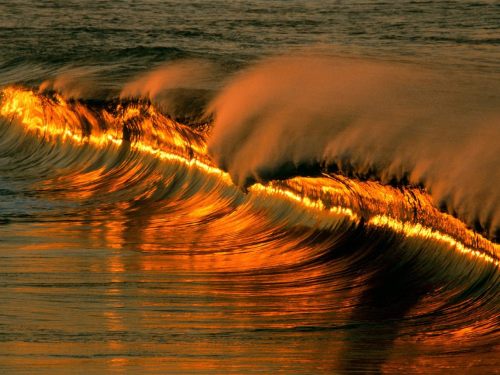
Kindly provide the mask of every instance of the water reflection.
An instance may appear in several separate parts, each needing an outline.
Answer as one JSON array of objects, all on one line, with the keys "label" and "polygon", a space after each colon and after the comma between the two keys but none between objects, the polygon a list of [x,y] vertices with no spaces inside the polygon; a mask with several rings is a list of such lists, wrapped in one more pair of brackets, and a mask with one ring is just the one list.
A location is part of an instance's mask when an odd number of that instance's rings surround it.
[{"label": "water reflection", "polygon": [[[375,243],[371,249],[356,252],[361,242],[358,236],[334,237],[305,228],[269,230],[265,215],[261,214],[253,227],[244,222],[249,213],[236,210],[219,221],[202,220],[205,224],[196,223],[196,230],[188,230],[192,219],[175,218],[178,225],[168,225],[169,206],[146,200],[116,207],[108,212],[73,218],[71,225],[59,225],[55,231],[53,223],[23,223],[0,227],[1,234],[14,233],[18,241],[0,242],[2,270],[2,340],[0,351],[6,360],[3,365],[8,370],[19,370],[28,365],[62,374],[69,366],[84,366],[92,372],[128,373],[135,370],[145,373],[169,372],[242,373],[269,370],[304,373],[397,372],[390,358],[406,358],[402,365],[413,364],[415,373],[424,373],[430,368],[438,368],[449,359],[431,353],[424,342],[411,339],[419,332],[432,329],[432,317],[418,321],[422,326],[414,328],[411,313],[425,295],[444,285],[422,282],[423,271],[411,263],[401,264],[397,255],[388,256],[382,245]],[[446,351],[458,349],[477,335],[465,330],[460,338],[446,342]],[[368,265],[365,258],[375,253],[382,254]],[[489,353],[478,353],[486,361],[495,360]],[[256,236],[267,232],[265,239]]]}]

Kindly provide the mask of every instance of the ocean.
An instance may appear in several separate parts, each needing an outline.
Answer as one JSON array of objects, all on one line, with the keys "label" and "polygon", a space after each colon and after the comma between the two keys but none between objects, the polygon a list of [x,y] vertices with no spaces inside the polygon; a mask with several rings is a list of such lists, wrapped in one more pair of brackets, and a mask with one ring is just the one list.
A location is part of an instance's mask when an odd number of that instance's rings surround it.
[{"label": "ocean", "polygon": [[0,1],[0,373],[5,374],[351,374],[493,374],[499,371],[500,203],[500,4],[495,1],[309,1],[301,0],[203,1]]}]

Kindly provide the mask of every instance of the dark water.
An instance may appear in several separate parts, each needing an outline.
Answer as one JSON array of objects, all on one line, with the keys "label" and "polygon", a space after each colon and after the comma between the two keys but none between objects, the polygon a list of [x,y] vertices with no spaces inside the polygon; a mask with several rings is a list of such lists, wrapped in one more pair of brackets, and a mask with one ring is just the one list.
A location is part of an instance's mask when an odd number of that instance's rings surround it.
[{"label": "dark water", "polygon": [[0,2],[1,54],[2,83],[43,80],[65,66],[86,66],[102,70],[110,86],[138,72],[169,60],[185,57],[200,57],[214,59],[219,63],[240,64],[257,57],[289,48],[314,45],[336,46],[339,51],[391,57],[402,60],[415,59],[424,63],[435,62],[452,64],[461,68],[465,65],[498,73],[499,48],[498,25],[499,4],[494,1],[442,1],[436,2],[404,1],[396,3],[379,1],[193,1],[188,3],[176,1],[109,2],[105,1],[51,1],[42,3],[30,1],[4,1]]},{"label": "dark water", "polygon": [[[490,1],[390,2],[372,1],[232,1],[62,2],[0,1],[0,362],[0,374],[130,373],[135,374],[234,373],[335,374],[349,373],[486,374],[499,372],[499,172],[500,5]],[[286,57],[265,60],[276,53]]]}]

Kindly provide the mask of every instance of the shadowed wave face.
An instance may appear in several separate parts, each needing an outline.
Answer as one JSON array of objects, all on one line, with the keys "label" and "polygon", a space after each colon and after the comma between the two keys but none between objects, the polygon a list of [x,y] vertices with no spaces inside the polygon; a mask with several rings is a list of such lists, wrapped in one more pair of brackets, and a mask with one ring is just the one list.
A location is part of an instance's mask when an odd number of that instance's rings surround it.
[{"label": "shadowed wave face", "polygon": [[[21,87],[7,87],[2,90],[0,110],[2,235],[1,248],[7,270],[6,287],[19,291],[8,300],[4,311],[28,322],[27,327],[8,326],[4,331],[3,354],[7,353],[6,369],[20,370],[20,355],[43,370],[52,360],[36,352],[43,348],[73,364],[84,362],[94,371],[119,371],[137,367],[146,372],[232,369],[243,374],[275,367],[286,372],[350,373],[398,373],[402,367],[418,372],[448,373],[468,366],[473,374],[495,368],[498,354],[491,350],[497,341],[499,245],[472,230],[467,223],[441,211],[425,188],[399,181],[393,186],[383,183],[382,174],[369,176],[319,163],[314,176],[297,163],[284,174],[281,169],[247,180],[245,192],[235,182],[234,165],[225,161],[221,169],[218,145],[226,141],[224,131],[236,136],[244,123],[234,122],[235,128],[224,130],[224,100],[238,83],[238,77],[213,100],[214,122],[182,126],[146,100],[74,100]],[[35,319],[53,304],[52,298],[62,299],[65,305],[40,324]],[[23,307],[29,289],[47,296],[34,302],[34,310]],[[36,252],[38,260],[28,264],[14,254]],[[253,132],[261,126],[247,126],[246,142],[253,142]],[[246,152],[248,146],[234,141],[232,152]],[[253,146],[257,157],[270,150],[262,145]],[[46,275],[61,274],[61,281],[45,281]],[[78,316],[66,316],[68,309],[78,309]],[[297,124],[289,123],[291,131],[301,131]],[[264,136],[268,148],[274,141]],[[57,288],[57,294],[51,295],[48,288]]]}]

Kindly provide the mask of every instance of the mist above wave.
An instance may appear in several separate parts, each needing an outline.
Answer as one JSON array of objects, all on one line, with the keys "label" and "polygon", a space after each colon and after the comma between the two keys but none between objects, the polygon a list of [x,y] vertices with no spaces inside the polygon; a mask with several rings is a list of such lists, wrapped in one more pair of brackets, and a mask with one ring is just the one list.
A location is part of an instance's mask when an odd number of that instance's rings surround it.
[{"label": "mist above wave", "polygon": [[104,67],[88,66],[65,66],[51,73],[38,87],[39,93],[50,93],[55,92],[66,100],[88,100],[115,101],[119,96],[119,100],[137,100],[150,102],[173,118],[181,122],[199,122],[204,114],[204,109],[223,80],[223,73],[210,61],[198,59],[183,59],[161,63],[153,68],[110,82],[106,78],[116,75]]},{"label": "mist above wave", "polygon": [[146,98],[150,100],[172,116],[181,120],[197,119],[202,115],[204,106],[210,100],[214,89],[221,77],[221,73],[214,64],[208,61],[196,59],[182,60],[165,63],[150,71],[139,75],[124,85],[120,93],[120,98]]},{"label": "mist above wave", "polygon": [[431,194],[436,204],[493,236],[500,226],[499,188],[500,130],[499,96],[494,84],[483,84],[455,73],[432,71],[407,65],[366,60],[326,57],[282,56],[264,60],[240,72],[219,93],[209,106],[208,113],[214,116],[214,125],[209,140],[209,151],[219,165],[230,173],[234,181],[243,186],[256,181],[296,174],[303,168],[319,166],[355,177],[377,179],[384,183],[397,182],[424,186]]},{"label": "mist above wave", "polygon": [[65,67],[57,72],[51,77],[45,80],[40,84],[39,89],[40,93],[53,91],[57,92],[64,97],[69,99],[95,98],[103,95],[104,88],[99,83],[98,75],[100,71],[98,68],[84,67]]}]

